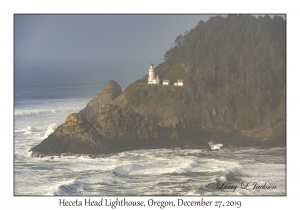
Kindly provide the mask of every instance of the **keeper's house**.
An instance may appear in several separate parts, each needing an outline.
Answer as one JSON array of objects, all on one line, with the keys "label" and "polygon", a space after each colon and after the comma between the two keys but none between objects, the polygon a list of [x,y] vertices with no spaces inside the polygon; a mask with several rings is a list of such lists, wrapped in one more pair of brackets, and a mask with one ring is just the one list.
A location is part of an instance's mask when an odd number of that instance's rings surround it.
[{"label": "keeper's house", "polygon": [[163,85],[170,85],[170,80],[163,80]]},{"label": "keeper's house", "polygon": [[183,86],[183,80],[178,80],[177,85],[178,86]]}]

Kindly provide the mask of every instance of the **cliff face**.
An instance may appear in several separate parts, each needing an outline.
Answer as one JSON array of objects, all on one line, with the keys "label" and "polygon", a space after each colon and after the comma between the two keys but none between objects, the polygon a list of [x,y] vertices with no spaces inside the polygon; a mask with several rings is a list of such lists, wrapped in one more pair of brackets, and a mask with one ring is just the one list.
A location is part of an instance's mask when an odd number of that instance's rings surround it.
[{"label": "cliff face", "polygon": [[92,124],[91,124],[81,115],[77,113],[74,113],[69,115],[66,119],[64,124],[60,125],[57,129],[38,145],[31,149],[33,156],[40,156],[40,154],[59,155],[63,153],[86,154],[94,153],[96,154],[105,153],[108,148],[108,144],[106,143],[104,138],[99,134]]},{"label": "cliff face", "polygon": [[[132,149],[161,147],[163,145],[168,145],[170,141],[175,145],[179,144],[178,141],[178,131],[174,128],[164,127],[160,126],[146,116],[145,115],[141,115],[129,108],[120,106],[115,104],[104,104],[104,102],[99,100],[99,96],[111,96],[112,88],[120,86],[115,82],[110,81],[105,88],[99,92],[102,94],[97,94],[88,104],[88,109],[84,109],[92,112],[85,111],[90,114],[96,110],[98,110],[89,121],[80,113],[75,113],[71,114],[66,118],[65,123],[61,125],[50,135],[38,145],[32,148],[32,156],[36,157],[40,157],[44,155],[59,155],[63,153],[76,154],[104,154]],[[103,105],[99,108],[97,108],[101,102]]]},{"label": "cliff face", "polygon": [[89,101],[85,108],[80,111],[79,113],[85,117],[88,121],[92,119],[93,117],[97,112],[100,107],[104,104],[106,104],[118,97],[122,92],[122,90],[120,86],[116,81],[112,80],[110,80],[101,91],[96,94],[91,101]]},{"label": "cliff face", "polygon": [[103,105],[96,115],[92,118],[91,122],[95,127],[99,133],[107,139],[109,139],[126,142],[134,141],[138,140],[142,140],[146,141],[158,139],[169,140],[176,140],[178,135],[177,131],[174,129],[165,128],[161,127],[155,123],[153,121],[149,120],[147,116],[143,116],[135,112],[127,107],[121,107],[115,104],[106,104],[108,105]]},{"label": "cliff face", "polygon": [[196,141],[208,141],[212,140],[230,146],[285,146],[285,120],[279,117],[285,113],[272,113],[272,116],[267,116],[263,119],[265,124],[260,121],[259,115],[260,107],[249,98],[229,97],[221,92],[211,93],[198,97],[192,90],[187,87],[168,86],[158,85],[147,85],[138,81],[129,86],[117,99],[111,102],[122,107],[128,107],[135,111],[142,116],[146,116],[158,125],[163,127],[174,128],[179,132],[179,139],[183,140],[189,135],[188,139]]}]

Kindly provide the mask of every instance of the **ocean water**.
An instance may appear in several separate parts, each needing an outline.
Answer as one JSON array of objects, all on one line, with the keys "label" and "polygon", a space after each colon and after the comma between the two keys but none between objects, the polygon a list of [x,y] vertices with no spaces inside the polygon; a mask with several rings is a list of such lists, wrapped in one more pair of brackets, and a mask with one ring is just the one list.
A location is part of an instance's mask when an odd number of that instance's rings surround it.
[{"label": "ocean water", "polygon": [[[99,76],[97,71],[90,71],[89,77],[93,78],[86,82],[81,80],[84,74],[79,72],[71,75],[63,71],[58,71],[54,74],[51,70],[38,74],[33,71],[26,74],[15,70],[14,140],[14,195],[83,195],[87,196],[98,195],[197,195],[286,195],[286,148],[258,149],[251,148],[231,149],[221,149],[213,151],[194,149],[175,150],[171,149],[157,149],[128,151],[101,158],[92,159],[88,157],[59,157],[31,158],[28,150],[39,143],[55,130],[57,126],[64,122],[65,118],[70,114],[81,110],[96,92],[100,90],[111,77],[118,82],[118,73],[112,72]],[[129,84],[130,76],[120,79],[123,81],[122,90]]]}]

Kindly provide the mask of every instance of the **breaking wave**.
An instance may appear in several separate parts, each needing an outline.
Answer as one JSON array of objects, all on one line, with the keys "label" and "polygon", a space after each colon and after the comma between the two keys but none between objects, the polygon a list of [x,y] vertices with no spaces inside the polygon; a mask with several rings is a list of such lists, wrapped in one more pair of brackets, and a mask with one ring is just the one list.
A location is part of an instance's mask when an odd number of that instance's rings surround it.
[{"label": "breaking wave", "polygon": [[45,135],[44,134],[43,138],[47,138],[51,133],[53,133],[57,126],[54,122],[53,124],[50,124],[47,128]]},{"label": "breaking wave", "polygon": [[80,111],[80,107],[68,108],[59,107],[55,109],[51,108],[35,109],[25,109],[27,110],[19,109],[15,109],[15,116],[31,115],[46,114],[57,113],[68,112],[66,113],[78,112]]}]

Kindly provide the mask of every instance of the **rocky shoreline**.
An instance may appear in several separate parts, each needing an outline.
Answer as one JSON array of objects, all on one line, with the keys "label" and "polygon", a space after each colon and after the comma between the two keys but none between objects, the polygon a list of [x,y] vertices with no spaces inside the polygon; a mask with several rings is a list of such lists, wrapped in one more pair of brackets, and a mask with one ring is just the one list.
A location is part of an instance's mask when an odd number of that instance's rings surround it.
[{"label": "rocky shoreline", "polygon": [[[180,146],[159,147],[143,147],[137,148],[133,147],[129,148],[116,148],[108,153],[98,154],[89,153],[83,154],[69,152],[67,153],[51,153],[45,154],[41,152],[37,152],[30,150],[31,154],[29,155],[34,158],[44,158],[48,157],[51,159],[65,157],[69,156],[78,157],[87,157],[92,159],[97,158],[108,157],[118,153],[129,151],[137,150],[158,149],[166,149],[179,150],[192,149],[196,149],[210,151],[217,151],[212,149],[211,148],[208,144],[204,146],[186,145],[179,147]],[[236,149],[250,147],[256,149],[268,149],[273,147],[271,146],[266,145],[254,146],[238,146],[230,145],[228,146],[222,146],[221,150],[222,149]],[[281,147],[285,148],[285,146],[274,146],[277,147]]]},{"label": "rocky shoreline", "polygon": [[[285,147],[281,140],[277,142],[273,139],[266,140],[262,140],[246,137],[240,135],[227,133],[217,131],[213,132],[211,131],[209,132],[203,131],[201,132],[192,132],[188,134],[182,134],[179,136],[180,140],[176,141],[166,141],[144,142],[139,142],[137,141],[128,143],[113,141],[110,144],[110,148],[100,153],[90,152],[85,152],[82,149],[79,153],[74,152],[46,153],[35,151],[35,149],[30,149],[31,157],[38,158],[49,157],[52,159],[55,157],[63,157],[68,156],[96,158],[106,157],[117,153],[134,150],[149,149],[171,149],[175,150],[194,149],[200,149],[202,150],[213,151],[207,141],[213,142],[215,144],[223,144],[222,149],[235,149],[249,147],[259,149],[266,149],[274,147]],[[186,139],[182,139],[183,136],[188,136]],[[201,140],[199,140],[199,136],[201,136]]]}]

